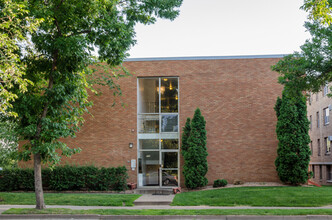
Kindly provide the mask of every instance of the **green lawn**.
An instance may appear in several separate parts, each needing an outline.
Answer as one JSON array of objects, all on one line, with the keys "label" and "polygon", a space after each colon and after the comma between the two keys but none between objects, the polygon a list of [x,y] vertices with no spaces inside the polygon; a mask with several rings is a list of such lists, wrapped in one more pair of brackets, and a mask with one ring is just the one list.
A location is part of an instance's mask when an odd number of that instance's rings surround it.
[{"label": "green lawn", "polygon": [[2,213],[5,214],[86,214],[109,215],[332,215],[332,209],[296,209],[292,210],[274,209],[267,210],[259,209],[244,209],[236,210],[214,209],[192,210],[185,210],[155,209],[157,210],[151,209],[129,210],[119,209],[105,209],[83,210],[59,209],[50,208],[45,210],[27,209],[22,209],[12,208]]},{"label": "green lawn", "polygon": [[211,190],[188,192],[177,194],[174,199],[172,205],[177,206],[197,206],[201,205],[218,206],[241,206],[245,205],[250,206],[278,206],[283,207],[287,206],[294,207],[316,207],[328,205],[332,205],[332,187],[240,187],[236,188],[226,188]]},{"label": "green lawn", "polygon": [[[132,194],[121,194],[83,193],[45,193],[44,196],[46,205],[63,205],[86,206],[133,206],[133,201],[140,197],[140,195]],[[35,205],[35,193],[8,193],[0,192],[0,204],[6,204],[29,205]]]}]

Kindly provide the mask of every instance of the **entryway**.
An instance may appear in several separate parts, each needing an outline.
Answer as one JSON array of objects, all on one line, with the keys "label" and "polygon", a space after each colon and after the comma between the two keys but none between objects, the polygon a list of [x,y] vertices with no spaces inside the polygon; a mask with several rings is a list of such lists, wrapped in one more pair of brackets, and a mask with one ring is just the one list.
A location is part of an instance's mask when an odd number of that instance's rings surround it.
[{"label": "entryway", "polygon": [[178,111],[179,107],[179,85],[177,77],[151,77],[147,78],[138,78],[138,109],[137,122],[138,126],[137,130],[138,142],[138,187],[166,187],[170,188],[179,186],[179,115]]}]

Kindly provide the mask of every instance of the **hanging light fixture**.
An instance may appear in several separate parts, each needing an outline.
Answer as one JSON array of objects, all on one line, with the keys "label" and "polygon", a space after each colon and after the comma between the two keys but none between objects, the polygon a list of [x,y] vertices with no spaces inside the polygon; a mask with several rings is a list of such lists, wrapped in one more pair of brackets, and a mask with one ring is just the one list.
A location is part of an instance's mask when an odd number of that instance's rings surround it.
[{"label": "hanging light fixture", "polygon": [[[163,86],[161,87],[160,88],[160,92],[162,95],[165,91],[165,87]],[[159,94],[159,87],[157,87],[157,91]]]},{"label": "hanging light fixture", "polygon": [[173,90],[172,83],[170,81],[170,85],[169,89],[172,90]]}]

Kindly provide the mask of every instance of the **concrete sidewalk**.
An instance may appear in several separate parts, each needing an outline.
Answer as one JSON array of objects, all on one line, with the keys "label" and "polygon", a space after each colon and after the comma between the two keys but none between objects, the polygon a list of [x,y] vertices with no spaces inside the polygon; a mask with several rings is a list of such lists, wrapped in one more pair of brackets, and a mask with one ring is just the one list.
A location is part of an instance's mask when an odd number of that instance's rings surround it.
[{"label": "concrete sidewalk", "polygon": [[[43,215],[7,215],[1,214],[2,212],[11,208],[35,208],[35,205],[0,205],[0,213],[0,219],[134,219],[182,219],[211,219],[234,220],[239,220],[248,219],[252,220],[256,219],[261,220],[284,220],[288,219],[293,220],[303,220],[307,219],[314,220],[332,220],[332,216],[324,215],[318,215],[284,216],[242,215],[177,215],[150,216],[138,215],[92,215],[51,215],[47,214]],[[103,209],[125,209],[129,210],[142,209],[174,209],[172,210],[181,209],[187,210],[190,209],[196,210],[203,209],[332,209],[332,206],[316,207],[263,207],[241,206],[228,207],[222,206],[181,206],[159,205],[150,205],[128,206],[129,207],[121,206],[122,207],[116,206],[111,207],[109,206],[77,206],[55,205],[47,205],[47,208],[66,208],[76,210]]]},{"label": "concrete sidewalk", "polygon": [[[126,209],[130,210],[141,209],[165,209],[182,210],[180,209],[186,210],[190,209],[194,210],[211,209],[225,209],[229,210],[238,209],[267,209],[265,210],[274,209],[328,209],[332,209],[332,206],[312,207],[264,207],[242,206],[179,206],[161,205],[157,205],[149,206],[151,205],[129,206],[77,206],[57,205],[48,205],[45,207],[50,208],[66,208],[75,210],[79,210],[102,209]],[[0,205],[0,211],[9,210],[7,209],[14,208],[35,208],[35,205]]]}]

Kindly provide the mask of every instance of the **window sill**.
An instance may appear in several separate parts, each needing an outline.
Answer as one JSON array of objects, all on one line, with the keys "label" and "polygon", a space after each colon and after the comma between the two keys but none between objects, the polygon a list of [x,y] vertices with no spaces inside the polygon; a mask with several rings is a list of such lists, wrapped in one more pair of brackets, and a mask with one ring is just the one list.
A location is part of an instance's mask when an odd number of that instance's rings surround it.
[{"label": "window sill", "polygon": [[[331,154],[331,152],[327,152],[326,154],[325,152],[325,156],[330,156]],[[331,179],[331,181],[332,181],[332,180]]]},{"label": "window sill", "polygon": [[325,182],[332,183],[332,180],[328,180]]}]

